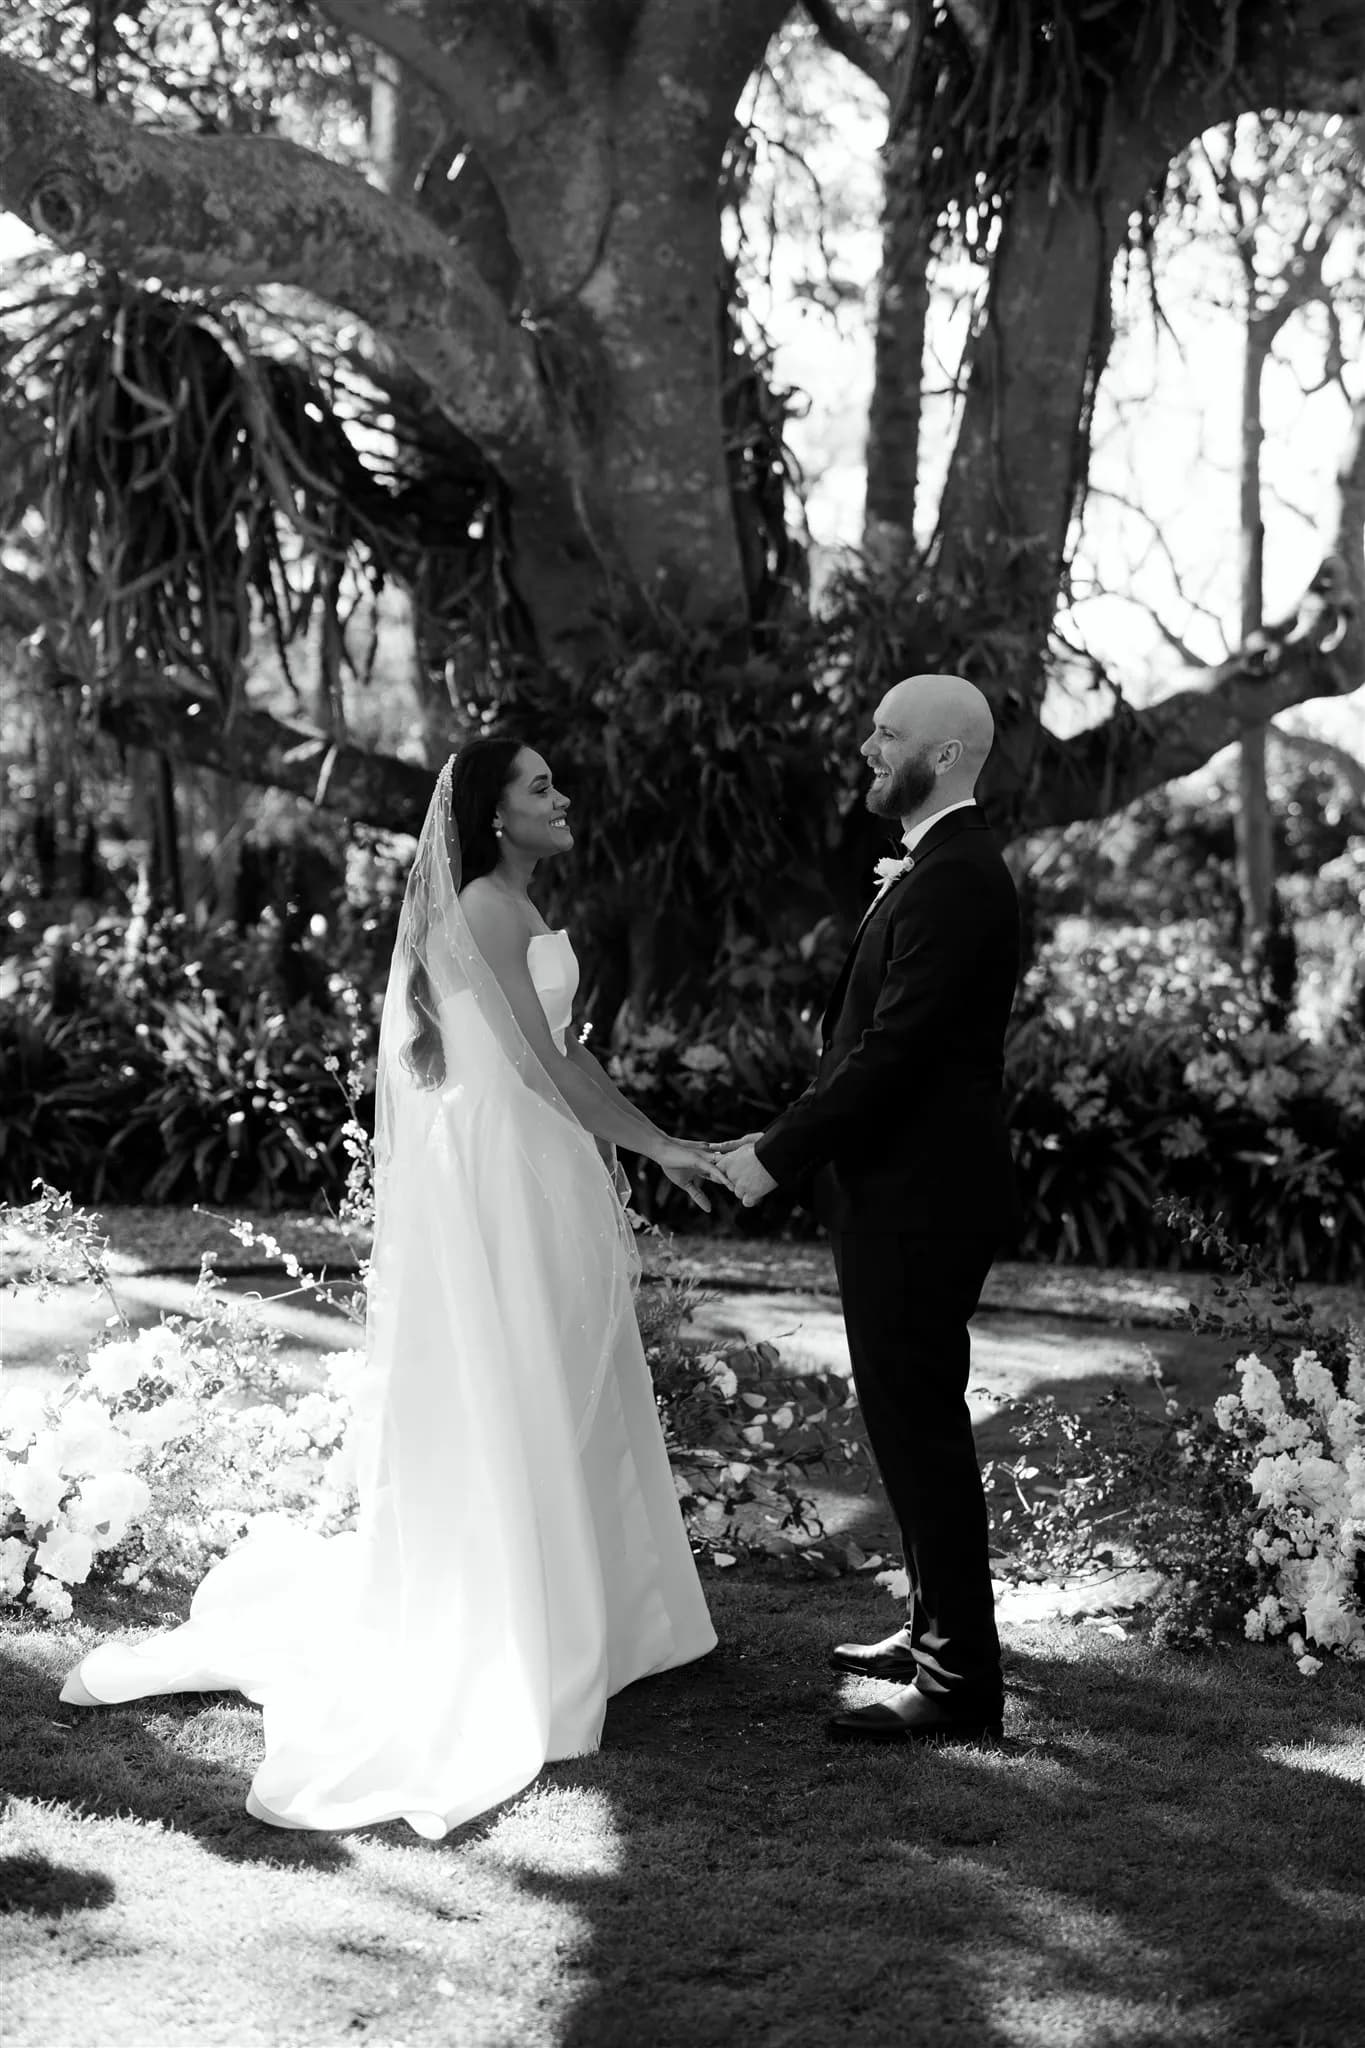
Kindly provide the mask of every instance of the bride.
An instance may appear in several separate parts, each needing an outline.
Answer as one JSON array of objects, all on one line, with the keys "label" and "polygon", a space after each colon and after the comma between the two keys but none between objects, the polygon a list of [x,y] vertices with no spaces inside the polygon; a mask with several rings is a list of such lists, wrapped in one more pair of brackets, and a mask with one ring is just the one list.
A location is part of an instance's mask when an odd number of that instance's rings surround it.
[{"label": "bride", "polygon": [[142,1642],[102,1644],[67,1679],[61,1699],[89,1707],[174,1691],[235,1689],[263,1705],[265,1752],[246,1801],[254,1817],[282,1826],[343,1830],[399,1818],[433,1839],[526,1786],[546,1762],[596,1749],[609,1696],[635,1680],[707,1654],[716,1641],[683,1526],[632,1305],[637,1256],[612,1173],[617,1143],[653,1159],[704,1207],[703,1179],[721,1177],[703,1149],[668,1138],[626,1100],[568,1030],[579,971],[567,932],[549,930],[527,893],[537,863],[572,849],[566,804],[540,755],[510,739],[476,739],[441,770],[408,882],[381,1023],[376,1106],[376,1217],[367,1309],[366,1364],[356,1418],[360,1506],[356,1532],[328,1538],[287,1526],[252,1535],[205,1576],[183,1626]]}]

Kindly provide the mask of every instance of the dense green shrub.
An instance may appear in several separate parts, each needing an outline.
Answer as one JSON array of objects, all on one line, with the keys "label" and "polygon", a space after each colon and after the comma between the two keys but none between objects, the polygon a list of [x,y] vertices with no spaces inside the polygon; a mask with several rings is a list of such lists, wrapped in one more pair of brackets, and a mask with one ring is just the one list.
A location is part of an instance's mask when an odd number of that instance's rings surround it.
[{"label": "dense green shrub", "polygon": [[[1128,1265],[1169,1264],[1172,1246],[1152,1215],[1161,1196],[1183,1196],[1242,1238],[1266,1244],[1285,1272],[1334,1280],[1365,1272],[1365,1035],[1345,1022],[1321,1041],[1257,1028],[1241,985],[1198,924],[1096,928],[1064,927],[1029,972],[1007,1052],[1006,1085],[1027,1221],[1019,1252],[1030,1259]],[[266,1207],[340,1202],[348,1170],[340,1077],[359,1055],[362,1119],[375,1004],[326,958],[338,936],[328,932],[304,948],[312,996],[290,1003],[281,990],[272,932],[190,934],[172,922],[142,932],[113,926],[56,935],[32,957],[0,1027],[0,1197],[22,1201],[36,1176],[63,1178],[80,1200],[230,1200]],[[758,1129],[803,1091],[816,1070],[820,995],[838,970],[840,935],[827,919],[791,949],[737,937],[726,951],[709,1005],[685,1018],[662,1016],[618,1039],[610,1064],[631,1097],[665,1130],[710,1140]],[[745,1234],[814,1231],[803,1188],[784,1189],[748,1212],[718,1194],[711,1227]],[[680,1229],[699,1226],[697,1211],[646,1161],[632,1161],[635,1204],[644,1216]],[[377,928],[348,935],[354,953],[384,937]]]},{"label": "dense green shrub", "polygon": [[[1171,1264],[1173,1245],[1153,1215],[1161,1197],[1180,1196],[1222,1220],[1234,1235],[1265,1244],[1284,1271],[1334,1280],[1365,1272],[1365,1038],[1343,1030],[1326,1042],[1257,1028],[1243,989],[1196,926],[1070,936],[1047,950],[1028,976],[1007,1049],[1006,1091],[1026,1217],[1019,1253],[1029,1259],[1139,1266]],[[617,1075],[657,1123],[690,1136],[713,1138],[755,1128],[798,1094],[815,1072],[817,1015],[783,983],[743,1007],[736,1002],[685,1025],[661,1021],[629,1041],[614,1063]],[[814,1228],[795,1191],[782,1190],[751,1212],[718,1202],[718,1221],[741,1231]],[[684,1199],[646,1165],[638,1170],[640,1207],[675,1227],[687,1227]]]},{"label": "dense green shrub", "polygon": [[341,1197],[347,1173],[342,1127],[347,1110],[338,1075],[365,1053],[369,1011],[345,977],[330,973],[320,955],[304,956],[303,984],[319,994],[287,1000],[277,928],[268,920],[244,936],[231,927],[200,933],[175,917],[145,926],[106,920],[84,931],[52,927],[27,962],[0,1025],[0,1199],[24,1199],[36,1178],[61,1174],[81,1200],[234,1200],[267,1208]]}]

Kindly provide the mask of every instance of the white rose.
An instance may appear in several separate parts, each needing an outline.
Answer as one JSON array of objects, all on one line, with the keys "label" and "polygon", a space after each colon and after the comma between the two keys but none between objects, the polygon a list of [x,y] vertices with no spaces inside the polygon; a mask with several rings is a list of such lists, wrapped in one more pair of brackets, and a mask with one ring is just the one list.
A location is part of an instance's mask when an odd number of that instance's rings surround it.
[{"label": "white rose", "polygon": [[123,1540],[131,1523],[146,1513],[151,1501],[151,1491],[144,1479],[125,1471],[113,1471],[89,1477],[82,1481],[79,1492],[66,1508],[66,1520],[71,1527],[90,1537],[96,1550],[112,1549]]},{"label": "white rose", "polygon": [[0,1446],[17,1456],[27,1449],[30,1443],[48,1427],[49,1417],[47,1412],[49,1396],[38,1386],[20,1386],[6,1389],[4,1401],[4,1421],[0,1428]]},{"label": "white rose", "polygon": [[1349,1469],[1351,1454],[1365,1439],[1364,1418],[1360,1406],[1353,1400],[1341,1396],[1326,1417],[1327,1435],[1333,1450]]},{"label": "white rose", "polygon": [[366,1355],[362,1349],[350,1349],[324,1354],[319,1362],[326,1376],[327,1384],[334,1394],[350,1399],[356,1384],[366,1365]]},{"label": "white rose", "polygon": [[36,1551],[38,1570],[66,1583],[83,1583],[88,1577],[93,1561],[94,1547],[90,1537],[59,1523],[48,1535]]},{"label": "white rose", "polygon": [[1353,1575],[1334,1567],[1331,1560],[1317,1556],[1304,1572],[1303,1609],[1305,1632],[1316,1643],[1323,1646],[1344,1649],[1365,1639],[1365,1620],[1355,1608],[1351,1598],[1350,1580]]},{"label": "white rose", "polygon": [[22,1591],[28,1562],[32,1552],[32,1546],[20,1537],[9,1537],[0,1542],[0,1601],[12,1601],[17,1599]]},{"label": "white rose", "polygon": [[53,1432],[54,1455],[57,1463],[72,1476],[119,1468],[127,1461],[126,1439],[96,1400],[80,1396],[66,1405]]},{"label": "white rose", "polygon": [[118,1339],[90,1352],[84,1384],[108,1400],[115,1400],[132,1391],[147,1371],[146,1356],[132,1339]]},{"label": "white rose", "polygon": [[1279,1386],[1274,1373],[1254,1353],[1236,1362],[1242,1378],[1242,1400],[1249,1412],[1268,1421],[1283,1419],[1283,1404]]},{"label": "white rose", "polygon": [[69,1619],[72,1613],[71,1597],[64,1586],[50,1577],[39,1577],[30,1590],[29,1601],[30,1606],[58,1621]]},{"label": "white rose", "polygon": [[174,1438],[190,1434],[196,1422],[198,1410],[192,1401],[174,1396],[151,1410],[137,1411],[120,1417],[120,1426],[125,1435],[137,1445],[158,1449]]},{"label": "white rose", "polygon": [[1330,1514],[1338,1504],[1343,1476],[1339,1467],[1330,1459],[1320,1456],[1299,1458],[1296,1473],[1299,1494],[1311,1503],[1321,1516]]},{"label": "white rose", "polygon": [[29,1527],[37,1527],[50,1522],[57,1512],[70,1482],[58,1469],[50,1440],[32,1449],[23,1462],[11,1464],[5,1478],[6,1488]]},{"label": "white rose", "polygon": [[181,1335],[159,1324],[142,1329],[133,1342],[144,1362],[143,1369],[155,1372],[160,1376],[181,1383],[185,1381],[188,1371],[184,1344]]},{"label": "white rose", "polygon": [[1228,1393],[1220,1396],[1214,1402],[1214,1415],[1217,1426],[1224,1431],[1230,1431],[1234,1429],[1241,1413],[1241,1402],[1237,1395]]},{"label": "white rose", "polygon": [[1365,1350],[1349,1347],[1348,1352],[1348,1365],[1346,1391],[1349,1397],[1365,1410]]},{"label": "white rose", "polygon": [[1324,1418],[1330,1414],[1338,1398],[1336,1387],[1329,1371],[1322,1365],[1316,1352],[1304,1350],[1293,1361],[1293,1375],[1295,1386],[1302,1399],[1316,1407]]},{"label": "white rose", "polygon": [[340,1433],[343,1424],[336,1405],[320,1392],[310,1392],[302,1397],[293,1408],[290,1419],[298,1429],[302,1430],[312,1442],[322,1445],[332,1442]]}]

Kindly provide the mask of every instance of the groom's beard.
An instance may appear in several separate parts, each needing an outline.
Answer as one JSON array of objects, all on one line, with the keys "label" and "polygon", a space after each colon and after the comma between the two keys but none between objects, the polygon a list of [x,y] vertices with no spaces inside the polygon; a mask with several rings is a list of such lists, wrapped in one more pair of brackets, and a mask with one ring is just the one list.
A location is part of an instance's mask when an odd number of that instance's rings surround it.
[{"label": "groom's beard", "polygon": [[926,751],[908,761],[884,785],[875,785],[869,790],[866,801],[868,810],[874,815],[882,817],[904,817],[916,810],[933,792],[937,780]]}]

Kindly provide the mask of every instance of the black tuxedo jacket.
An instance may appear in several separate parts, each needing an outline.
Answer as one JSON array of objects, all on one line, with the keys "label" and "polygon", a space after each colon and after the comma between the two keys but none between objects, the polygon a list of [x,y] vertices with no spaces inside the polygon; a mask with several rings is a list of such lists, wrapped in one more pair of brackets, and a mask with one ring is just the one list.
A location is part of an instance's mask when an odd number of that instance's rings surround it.
[{"label": "black tuxedo jacket", "polygon": [[876,903],[857,934],[823,1014],[821,1062],[813,1086],[770,1125],[756,1144],[757,1157],[779,1183],[815,1173],[815,1212],[831,1230],[988,1235],[1003,1244],[1015,1238],[1022,1222],[1002,1101],[1004,1040],[1019,969],[1019,910],[1013,880],[976,806],[952,812],[930,828],[915,850],[912,867]]}]

